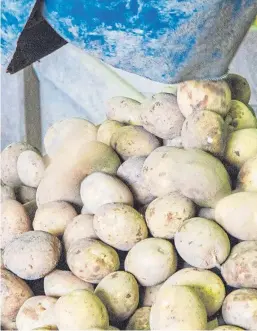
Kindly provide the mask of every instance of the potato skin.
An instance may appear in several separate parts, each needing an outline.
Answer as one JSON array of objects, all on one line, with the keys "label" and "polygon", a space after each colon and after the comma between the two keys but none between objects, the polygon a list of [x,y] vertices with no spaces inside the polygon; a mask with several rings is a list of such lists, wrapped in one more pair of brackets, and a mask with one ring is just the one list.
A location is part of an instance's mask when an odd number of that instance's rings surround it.
[{"label": "potato skin", "polygon": [[87,290],[76,290],[72,292],[59,298],[55,306],[55,313],[57,324],[59,330],[86,330],[94,328],[102,329],[106,330],[109,326],[109,320],[107,311],[104,305],[95,294]]},{"label": "potato skin", "polygon": [[133,314],[137,307],[139,302],[139,292],[138,285],[134,276],[129,273],[122,271],[118,271],[110,274],[105,277],[98,285],[95,290],[95,293],[105,305],[109,313],[110,321],[123,321],[130,317]]},{"label": "potato skin", "polygon": [[224,320],[226,324],[234,325],[248,330],[255,330],[257,327],[257,322],[256,318],[257,310],[257,289],[239,289],[230,293],[225,299],[223,303],[222,310],[222,315]]},{"label": "potato skin", "polygon": [[231,92],[231,98],[234,100],[238,100],[244,103],[244,104],[248,104],[250,100],[251,93],[251,89],[249,84],[245,78],[237,74],[228,74],[228,75],[225,80],[228,84],[230,88]]},{"label": "potato skin", "polygon": [[89,238],[83,238],[72,243],[67,253],[67,262],[70,269],[77,277],[87,282],[96,284],[100,282],[106,275],[119,269],[120,265],[119,257],[116,251],[111,247],[101,242],[101,241]]},{"label": "potato skin", "polygon": [[233,247],[229,256],[221,268],[221,273],[227,285],[238,288],[244,287],[245,288],[257,288],[257,241],[244,241],[239,243]]},{"label": "potato skin", "polygon": [[207,320],[206,310],[202,302],[199,298],[194,290],[185,286],[174,286],[165,287],[165,291],[160,290],[157,296],[156,302],[152,305],[150,316],[150,324],[151,330],[206,330]]},{"label": "potato skin", "polygon": [[[112,204],[107,204],[99,208],[96,214],[95,214],[93,223],[96,234],[102,241],[118,249],[124,251],[128,251],[138,242],[148,237],[148,232],[146,224],[144,219],[142,215],[138,213],[135,209],[130,206],[124,204],[116,203],[110,203]],[[115,227],[112,225],[115,224]]]},{"label": "potato skin", "polygon": [[141,305],[144,307],[151,307],[154,303],[156,300],[157,295],[160,289],[163,284],[164,283],[160,283],[160,284],[148,287],[144,287],[142,295],[140,298],[141,298]]},{"label": "potato skin", "polygon": [[6,200],[16,200],[16,198],[15,193],[13,188],[8,186],[9,185],[5,185],[1,180],[1,190],[0,203],[4,202]]},{"label": "potato skin", "polygon": [[35,280],[43,277],[55,268],[59,260],[61,252],[61,244],[58,238],[46,232],[40,231],[30,231],[22,234],[13,240],[5,247],[4,256],[4,263],[5,267],[20,277],[27,280]]},{"label": "potato skin", "polygon": [[232,100],[231,103],[231,107],[225,119],[225,123],[227,123],[228,127],[228,129],[230,132],[248,128],[256,128],[257,126],[257,121],[255,116],[252,112],[245,104],[240,101],[236,100]]},{"label": "potato skin", "polygon": [[138,309],[137,309],[133,315],[130,318],[126,327],[126,330],[150,330],[150,325],[149,320],[151,307],[143,307]]},{"label": "potato skin", "polygon": [[244,163],[239,172],[237,180],[237,187],[242,190],[252,192],[257,192],[257,170],[256,172],[257,166],[257,154],[256,156],[250,159]]},{"label": "potato skin", "polygon": [[17,314],[20,308],[27,299],[33,296],[33,293],[29,286],[21,279],[9,271],[7,270],[1,270],[1,276],[0,280],[1,284],[1,326],[5,329],[17,328],[15,323]]},{"label": "potato skin", "polygon": [[27,214],[25,209],[22,204],[15,200],[5,200],[1,205],[1,229],[0,236],[1,240],[0,241],[2,250],[6,245],[10,243],[13,239],[23,233],[31,230],[31,222]]},{"label": "potato skin", "polygon": [[111,120],[105,120],[100,126],[97,133],[97,140],[106,144],[110,146],[111,142],[111,138],[112,136],[119,128],[124,126],[124,124],[117,121]]},{"label": "potato skin", "polygon": [[164,239],[156,238],[149,238],[141,241],[136,244],[128,253],[125,260],[125,270],[133,274],[142,286],[153,286],[161,283],[164,281],[176,271],[177,265],[177,258],[175,250],[172,244],[168,241]]}]

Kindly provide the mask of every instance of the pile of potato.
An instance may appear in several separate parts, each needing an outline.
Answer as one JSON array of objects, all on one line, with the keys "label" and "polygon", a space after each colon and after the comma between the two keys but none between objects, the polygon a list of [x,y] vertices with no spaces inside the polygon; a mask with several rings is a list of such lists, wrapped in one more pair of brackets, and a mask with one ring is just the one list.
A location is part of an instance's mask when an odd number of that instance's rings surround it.
[{"label": "pile of potato", "polygon": [[225,81],[188,81],[178,85],[177,94],[159,93],[141,103],[125,97],[114,97],[108,102],[107,120],[98,127],[82,118],[64,119],[49,128],[44,139],[45,156],[41,156],[36,149],[25,143],[12,143],[1,152],[1,326],[3,330],[157,330],[257,330],[257,119],[248,104],[250,97],[250,87],[243,77],[231,74]]}]

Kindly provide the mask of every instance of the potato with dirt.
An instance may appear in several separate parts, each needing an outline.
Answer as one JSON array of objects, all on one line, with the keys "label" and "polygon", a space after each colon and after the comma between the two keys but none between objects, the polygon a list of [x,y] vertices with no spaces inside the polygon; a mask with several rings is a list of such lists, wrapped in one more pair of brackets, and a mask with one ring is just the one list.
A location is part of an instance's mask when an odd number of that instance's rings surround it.
[{"label": "potato with dirt", "polygon": [[145,217],[147,225],[153,237],[156,237],[169,239],[173,239],[175,234],[180,228],[184,221],[195,216],[195,205],[191,200],[176,192],[173,192],[156,199],[149,204],[146,210]]},{"label": "potato with dirt", "polygon": [[156,300],[157,295],[160,289],[163,284],[164,283],[160,283],[160,284],[148,287],[144,287],[142,293],[140,297],[141,305],[144,307],[151,307],[154,303]]},{"label": "potato with dirt", "polygon": [[99,208],[94,217],[93,225],[97,236],[104,242],[120,250],[124,251],[128,251],[138,242],[148,237],[148,232],[146,224],[144,219],[142,215],[130,206],[124,204],[118,203],[112,203],[110,204],[106,204]]},{"label": "potato with dirt", "polygon": [[16,200],[15,192],[13,188],[8,186],[9,185],[5,185],[1,180],[1,192],[0,203],[4,202],[6,200]]},{"label": "potato with dirt", "polygon": [[3,259],[5,267],[21,278],[28,280],[35,280],[43,277],[52,271],[56,266],[60,258],[61,252],[61,244],[58,238],[46,232],[40,231],[29,231],[20,235],[13,240],[5,247]]},{"label": "potato with dirt", "polygon": [[229,234],[238,239],[243,240],[257,240],[257,192],[237,192],[220,200],[217,205],[215,209],[215,218],[216,222],[220,224]]},{"label": "potato with dirt", "polygon": [[187,118],[192,112],[203,110],[207,110],[215,112],[222,116],[226,116],[230,108],[231,104],[231,92],[228,84],[224,81],[193,81],[187,81],[179,84],[177,92],[177,100],[179,108],[183,115]]},{"label": "potato with dirt", "polygon": [[149,320],[150,316],[150,312],[151,308],[149,307],[142,307],[138,309],[137,309],[133,315],[130,318],[126,327],[126,330],[150,330],[150,322]]},{"label": "potato with dirt", "polygon": [[33,293],[29,286],[26,283],[26,282],[7,270],[1,270],[1,276],[0,280],[1,284],[1,325],[4,330],[16,329],[16,317],[18,312],[20,308],[27,299],[33,296]]},{"label": "potato with dirt", "polygon": [[106,276],[97,286],[95,290],[95,293],[103,303],[107,309],[109,314],[110,320],[114,322],[123,321],[129,318],[135,311],[138,305],[139,301],[139,289],[136,280],[132,274],[122,271],[117,271]]},{"label": "potato with dirt", "polygon": [[105,276],[119,269],[120,265],[119,257],[116,251],[111,247],[98,240],[89,238],[84,238],[75,241],[71,245],[68,250],[67,255],[67,263],[70,269],[74,275],[83,280],[90,283],[96,284],[100,282]]},{"label": "potato with dirt", "polygon": [[250,159],[244,163],[239,172],[237,180],[237,186],[239,190],[247,191],[252,192],[257,192],[257,154],[256,156]]},{"label": "potato with dirt", "polygon": [[211,269],[215,267],[219,267],[227,258],[230,251],[230,242],[226,233],[216,222],[199,217],[195,217],[186,221],[175,235],[174,241],[177,252],[182,258],[186,262],[192,266],[197,267],[195,268]]},{"label": "potato with dirt", "polygon": [[118,178],[104,173],[98,172],[94,172],[88,176],[82,181],[80,189],[81,198],[84,206],[88,210],[90,214],[95,214],[98,209],[102,206],[109,203],[122,203],[127,204],[133,206],[133,196],[131,192],[127,186]]},{"label": "potato with dirt", "polygon": [[226,324],[230,324],[236,326],[249,330],[257,330],[257,318],[256,320],[257,312],[257,289],[238,289],[228,294],[223,303],[222,310],[222,315],[224,320]]},{"label": "potato with dirt", "polygon": [[105,144],[110,146],[111,142],[111,138],[114,133],[120,128],[124,126],[124,124],[117,121],[111,120],[107,120],[103,122],[98,129],[97,134],[97,141],[99,141],[105,143]]},{"label": "potato with dirt", "polygon": [[231,73],[230,75],[229,73],[225,80],[228,84],[230,88],[231,92],[231,98],[234,100],[238,100],[244,103],[244,104],[248,104],[250,100],[251,95],[251,91],[250,86],[246,79],[240,75]]},{"label": "potato with dirt", "polygon": [[227,285],[238,288],[257,288],[257,241],[244,241],[239,243],[233,247],[229,256],[221,268],[221,273]]},{"label": "potato with dirt", "polygon": [[180,110],[178,106],[176,96],[169,93],[159,93],[154,95],[153,95],[151,99],[146,100],[146,102],[142,103],[142,108],[141,117],[142,125],[145,129],[153,134],[158,137],[164,139],[172,139],[180,135],[183,123],[185,119]]}]

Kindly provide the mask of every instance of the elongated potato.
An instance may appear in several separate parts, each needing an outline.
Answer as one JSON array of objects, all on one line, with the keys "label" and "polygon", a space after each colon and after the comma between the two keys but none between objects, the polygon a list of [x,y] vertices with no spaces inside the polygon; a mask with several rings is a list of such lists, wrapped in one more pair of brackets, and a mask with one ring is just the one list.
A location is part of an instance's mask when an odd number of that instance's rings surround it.
[{"label": "elongated potato", "polygon": [[129,273],[122,271],[117,271],[106,276],[97,286],[95,290],[95,294],[99,297],[106,307],[109,313],[110,321],[123,321],[130,317],[133,314],[137,307],[139,302],[139,292],[138,285],[134,276]]},{"label": "elongated potato", "polygon": [[176,192],[174,192],[169,194],[162,197],[156,199],[149,204],[146,210],[145,216],[148,227],[152,235],[155,237],[170,239],[174,238],[175,233],[179,230],[184,221],[195,216],[195,207],[192,201],[187,198]]},{"label": "elongated potato", "polygon": [[156,300],[157,295],[160,289],[163,284],[164,283],[160,283],[160,284],[153,286],[148,287],[144,287],[143,291],[142,296],[140,296],[141,301],[141,305],[144,307],[151,307],[154,303]]},{"label": "elongated potato", "polygon": [[211,316],[217,312],[221,308],[223,301],[225,297],[225,287],[221,279],[214,273],[208,270],[205,270],[193,268],[185,268],[178,271],[171,276],[166,281],[163,285],[162,289],[164,290],[166,286],[174,285],[183,286],[188,286],[195,290],[197,294],[202,301],[206,309],[208,316]]},{"label": "elongated potato", "polygon": [[194,290],[186,286],[174,286],[170,285],[169,287],[165,287],[164,291],[160,290],[157,296],[156,302],[152,305],[150,316],[150,324],[151,330],[206,330],[207,322],[207,314],[204,305]]},{"label": "elongated potato", "polygon": [[230,324],[249,330],[256,330],[257,326],[257,318],[256,320],[257,312],[257,289],[239,289],[230,293],[225,299],[222,308],[222,315],[224,320],[226,324]]},{"label": "elongated potato", "polygon": [[252,112],[243,102],[236,100],[232,100],[231,103],[231,107],[225,119],[225,122],[228,126],[229,131],[235,131],[248,128],[256,128],[257,126],[257,121],[255,116]]},{"label": "elongated potato", "polygon": [[174,241],[178,253],[183,259],[185,261],[191,265],[198,268],[210,269],[220,265],[225,261],[229,254],[230,250],[230,242],[226,233],[218,224],[213,221],[198,217],[196,217],[186,221],[175,235]]},{"label": "elongated potato", "polygon": [[228,233],[237,238],[241,240],[257,240],[257,192],[238,192],[226,197],[219,201],[215,209],[215,219]]},{"label": "elongated potato", "polygon": [[97,133],[97,140],[106,144],[110,146],[111,142],[111,138],[112,136],[119,128],[124,126],[124,124],[113,120],[105,120],[100,126]]},{"label": "elongated potato", "polygon": [[36,188],[31,187],[23,185],[21,185],[15,189],[15,192],[17,200],[18,201],[23,204],[27,203],[36,199]]},{"label": "elongated potato", "polygon": [[238,175],[237,183],[237,187],[242,190],[249,191],[257,192],[257,154],[256,156],[250,159],[243,164]]},{"label": "elongated potato", "polygon": [[238,100],[246,104],[248,104],[250,100],[251,92],[250,86],[246,79],[243,77],[237,74],[231,73],[233,74],[228,74],[228,75],[225,80],[228,84],[230,88],[231,92],[231,95],[232,99]]},{"label": "elongated potato", "polygon": [[119,179],[110,175],[103,173],[98,172],[94,172],[88,176],[82,181],[80,191],[82,201],[84,205],[91,214],[95,214],[98,209],[105,204],[110,203],[122,203],[127,204],[133,206],[133,196],[131,192],[127,186]]},{"label": "elongated potato", "polygon": [[143,307],[138,309],[137,309],[133,315],[130,318],[126,327],[126,330],[150,330],[150,322],[149,320],[150,316],[150,312],[151,308],[149,307]]},{"label": "elongated potato", "polygon": [[249,288],[257,288],[257,241],[243,241],[234,246],[228,258],[222,266],[221,268],[221,272],[224,279],[229,286],[240,288],[240,287]]},{"label": "elongated potato", "polygon": [[161,283],[164,281],[176,271],[177,265],[177,258],[176,253],[172,244],[168,241],[164,239],[156,238],[148,238],[137,243],[128,253],[125,260],[125,270],[133,274],[142,286],[153,286]]},{"label": "elongated potato", "polygon": [[1,284],[1,325],[4,330],[16,329],[16,322],[15,324],[17,314],[20,308],[27,299],[33,296],[33,293],[29,286],[24,281],[7,270],[1,270],[1,276],[0,280]]},{"label": "elongated potato", "polygon": [[5,185],[1,180],[1,190],[0,203],[1,203],[6,200],[16,200],[15,192],[13,188],[8,186],[9,185]]},{"label": "elongated potato", "polygon": [[142,215],[138,213],[135,209],[130,206],[124,204],[116,203],[110,203],[112,204],[107,204],[100,207],[94,217],[93,223],[96,234],[101,240],[110,245],[120,250],[127,251],[131,249],[137,242],[144,239],[148,237],[148,232],[146,224],[144,219]]}]

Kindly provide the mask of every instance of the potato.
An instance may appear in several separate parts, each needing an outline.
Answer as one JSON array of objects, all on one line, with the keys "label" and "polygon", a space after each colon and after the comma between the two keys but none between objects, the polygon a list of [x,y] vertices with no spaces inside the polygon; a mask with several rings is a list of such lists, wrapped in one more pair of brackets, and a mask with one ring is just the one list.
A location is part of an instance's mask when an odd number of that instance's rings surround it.
[{"label": "potato", "polygon": [[152,235],[155,237],[170,239],[173,239],[175,234],[180,228],[184,221],[195,216],[195,207],[193,202],[179,193],[175,192],[169,194],[162,197],[156,199],[149,204],[146,210],[145,216],[147,225]]},{"label": "potato", "polygon": [[180,135],[183,123],[185,118],[180,111],[177,103],[176,96],[169,93],[159,93],[154,95],[153,95],[151,100],[147,100],[146,102],[142,104],[142,109],[141,118],[142,124],[145,129],[153,134],[158,137],[164,139],[171,139]]},{"label": "potato", "polygon": [[147,157],[140,156],[138,157],[133,157],[129,158],[118,168],[117,175],[119,177],[128,185],[131,190],[136,201],[140,204],[146,204],[152,201],[154,197],[150,192],[148,188],[145,183],[144,179],[142,175],[142,170],[144,162]]},{"label": "potato", "polygon": [[183,148],[182,140],[181,135],[178,136],[172,139],[164,140],[163,141],[163,145],[166,146],[181,148]]},{"label": "potato", "polygon": [[221,268],[221,272],[224,279],[229,286],[240,288],[240,287],[249,288],[257,288],[257,241],[243,241],[234,246],[228,258],[222,266]]},{"label": "potato", "polygon": [[204,218],[211,220],[215,220],[215,209],[211,208],[201,208],[198,213],[198,216]]},{"label": "potato", "polygon": [[245,329],[256,330],[257,326],[257,318],[256,320],[257,312],[257,289],[239,289],[230,293],[225,299],[222,308],[222,315],[224,320],[226,324],[230,324],[241,327]]},{"label": "potato", "polygon": [[106,275],[119,269],[120,265],[119,257],[116,251],[111,247],[101,242],[101,241],[89,238],[85,238],[74,241],[71,245],[67,253],[67,263],[69,267],[73,274],[84,281],[96,284],[100,282]]},{"label": "potato", "polygon": [[72,292],[59,298],[55,306],[55,314],[57,321],[57,325],[59,330],[86,330],[96,328],[101,328],[105,330],[109,328],[109,320],[107,311],[104,305],[95,294],[87,290],[76,290]]},{"label": "potato", "polygon": [[167,146],[163,146],[152,152],[147,158],[143,167],[143,175],[147,185],[151,193],[159,197],[172,192],[177,191],[188,198],[192,200],[202,207],[214,207],[218,200],[231,193],[230,180],[229,176],[225,168],[221,162],[210,154],[200,150],[185,150]]},{"label": "potato", "polygon": [[36,190],[35,188],[22,185],[23,186],[20,186],[15,189],[15,193],[18,201],[23,204],[24,204],[36,199]]},{"label": "potato", "polygon": [[165,291],[160,290],[157,296],[156,302],[152,305],[150,316],[150,324],[151,330],[206,330],[207,322],[207,316],[205,308],[202,302],[194,290],[189,287],[183,286],[174,286],[170,285],[169,287],[165,287]]},{"label": "potato", "polygon": [[21,153],[27,150],[35,150],[32,146],[26,143],[13,143],[9,145],[1,152],[1,179],[5,185],[7,185],[13,188],[18,186],[22,184],[22,183],[19,177],[17,169],[17,161]]},{"label": "potato", "polygon": [[154,303],[156,300],[157,295],[160,289],[163,284],[163,283],[160,284],[148,287],[144,287],[143,293],[141,299],[143,308],[144,307],[151,307]]},{"label": "potato", "polygon": [[241,190],[257,192],[257,170],[256,172],[257,166],[257,154],[256,156],[250,159],[244,163],[239,172],[237,180],[237,187]]},{"label": "potato", "polygon": [[224,198],[219,201],[215,209],[215,218],[216,222],[220,224],[228,233],[237,238],[241,240],[257,240],[257,192],[238,192]]},{"label": "potato", "polygon": [[53,202],[49,202],[45,204],[39,206],[36,212],[35,217],[33,221],[33,226],[34,230],[39,230],[48,232],[56,236],[62,236],[67,226],[77,215],[77,211],[72,207],[72,205],[64,201],[55,201]]},{"label": "potato", "polygon": [[16,322],[15,324],[17,314],[20,308],[27,299],[34,295],[29,286],[24,281],[7,270],[1,270],[1,276],[0,280],[1,284],[1,325],[4,330],[16,329]]},{"label": "potato", "polygon": [[236,326],[230,325],[222,325],[217,327],[213,330],[226,331],[236,331],[245,330],[241,328]]},{"label": "potato", "polygon": [[31,330],[35,328],[41,327],[42,328],[51,326],[54,329],[56,329],[56,319],[53,312],[54,307],[58,299],[52,297],[40,295],[41,296],[35,296],[26,300],[19,310],[16,320],[17,327],[19,331],[26,331]]},{"label": "potato", "polygon": [[177,96],[178,105],[182,113],[187,118],[192,112],[202,110],[209,110],[217,113],[222,116],[226,115],[230,108],[231,102],[231,93],[230,89],[228,85],[225,81],[188,81],[182,83],[178,85]]},{"label": "potato", "polygon": [[124,126],[125,125],[121,123],[113,120],[105,120],[100,126],[97,133],[97,140],[106,144],[110,146],[111,142],[111,138],[112,136],[119,128]]},{"label": "potato", "polygon": [[43,277],[52,271],[56,266],[59,260],[61,252],[61,244],[58,238],[46,232],[40,231],[30,231],[22,234],[12,241],[5,247],[4,256],[4,266],[21,278],[28,280],[35,280]]},{"label": "potato", "polygon": [[25,232],[30,231],[31,227],[31,222],[24,208],[18,201],[14,200],[5,200],[1,205],[1,230],[0,235],[1,241],[0,239],[1,246],[0,248],[5,248],[7,244],[8,244],[16,237]]},{"label": "potato", "polygon": [[82,203],[80,195],[80,185],[83,179],[92,172],[103,172],[111,174],[115,174],[120,164],[119,156],[108,146],[103,143],[94,141],[84,143],[80,141],[76,141],[76,134],[74,137],[70,137],[70,141],[67,142],[66,147],[58,152],[46,170],[37,190],[37,204],[40,205],[52,201],[64,201],[76,204],[82,206]]},{"label": "potato", "polygon": [[33,220],[36,212],[37,208],[36,200],[35,200],[28,202],[24,204],[23,205],[24,208],[26,212],[29,217],[30,220]]},{"label": "potato", "polygon": [[47,326],[35,328],[31,330],[43,331],[54,330],[58,330],[56,326],[51,326],[47,325]]},{"label": "potato", "polygon": [[135,209],[130,206],[124,204],[118,203],[113,203],[107,204],[99,208],[94,217],[93,225],[97,236],[104,242],[118,249],[124,251],[128,251],[138,242],[148,237],[148,232],[146,224],[142,215],[138,213]]},{"label": "potato", "polygon": [[187,149],[191,148],[204,150],[218,156],[222,156],[224,152],[227,135],[227,125],[224,121],[222,117],[218,114],[211,111],[202,110],[202,111],[193,112],[187,117],[182,127],[181,136],[183,147]]},{"label": "potato", "polygon": [[243,164],[250,159],[256,156],[257,152],[257,129],[253,128],[248,129],[244,129],[232,132],[229,136],[227,142],[225,153],[225,160],[230,164],[240,169]]},{"label": "potato", "polygon": [[16,200],[16,198],[15,193],[13,188],[8,186],[9,185],[5,185],[1,180],[1,192],[0,203],[4,202],[6,200]]},{"label": "potato", "polygon": [[63,237],[63,241],[65,248],[66,252],[67,252],[70,246],[76,241],[83,238],[89,238],[96,239],[98,238],[93,227],[93,215],[89,215],[83,214],[84,215],[79,215],[74,218],[69,224],[67,224]]},{"label": "potato", "polygon": [[175,235],[175,239],[174,240],[177,251],[184,261],[195,267],[199,268],[210,269],[218,266],[224,262],[228,256],[230,251],[230,241],[225,231],[217,224],[213,221],[198,217],[196,217],[186,221]]},{"label": "potato", "polygon": [[250,101],[251,91],[250,86],[246,79],[243,77],[237,74],[228,74],[228,75],[225,80],[228,84],[230,88],[231,92],[231,95],[232,99],[235,99],[240,101],[246,104]]},{"label": "potato", "polygon": [[143,128],[138,126],[124,126],[116,131],[112,136],[111,141],[111,146],[121,157],[124,161],[130,157],[137,156],[146,156],[150,154],[153,150],[160,146],[160,141],[152,134],[147,131]]},{"label": "potato", "polygon": [[97,286],[95,290],[95,293],[105,305],[109,313],[110,321],[123,321],[130,317],[133,314],[137,307],[139,302],[139,292],[138,285],[133,275],[129,273],[122,271],[118,271],[110,274],[105,277]]},{"label": "potato", "polygon": [[69,271],[59,270],[60,269],[56,269],[49,274],[45,276],[44,281],[44,291],[47,296],[58,297],[68,294],[73,291],[76,290],[82,289],[86,289],[92,292],[94,291],[94,289],[93,285],[82,280],[78,278]]},{"label": "potato", "polygon": [[141,125],[141,121],[140,117],[141,111],[141,103],[133,99],[121,96],[117,96],[112,98],[108,101],[106,114],[108,119],[117,121],[123,123],[135,125]]},{"label": "potato", "polygon": [[109,203],[114,203],[118,202],[126,204],[133,206],[133,196],[131,192],[127,186],[119,179],[110,175],[100,172],[96,172],[91,174],[84,179],[81,184],[80,192],[82,201],[84,205],[91,214],[95,214],[98,209],[103,205]]},{"label": "potato", "polygon": [[232,100],[231,103],[231,107],[225,119],[225,123],[228,125],[228,129],[231,131],[235,131],[248,128],[256,128],[257,126],[257,121],[255,116],[251,111],[245,104],[240,101],[236,100]]},{"label": "potato", "polygon": [[151,308],[149,307],[143,307],[138,309],[137,309],[133,315],[130,318],[126,327],[126,330],[150,330],[150,324],[149,320],[150,316],[150,312]]},{"label": "potato", "polygon": [[209,320],[207,323],[207,330],[214,330],[217,326],[218,328],[219,322],[217,318],[216,318],[212,319],[214,320]]},{"label": "potato", "polygon": [[63,120],[62,120],[55,123],[48,129],[44,138],[44,145],[46,153],[51,158],[70,141],[71,137],[75,136],[78,143],[82,141],[87,142],[96,140],[97,128],[93,124],[86,120],[81,118],[68,118]]},{"label": "potato", "polygon": [[177,265],[177,258],[175,250],[172,244],[168,241],[164,239],[158,238],[148,238],[137,243],[128,253],[125,260],[125,271],[132,273],[138,281],[142,286],[153,286],[161,283],[164,281],[176,271]]},{"label": "potato", "polygon": [[197,294],[202,301],[206,309],[208,316],[212,316],[221,308],[223,301],[225,297],[225,287],[221,279],[214,273],[208,270],[205,270],[193,268],[185,268],[178,271],[171,276],[166,281],[163,285],[162,290],[165,290],[165,287],[169,287],[170,285],[187,286],[195,290]]}]

